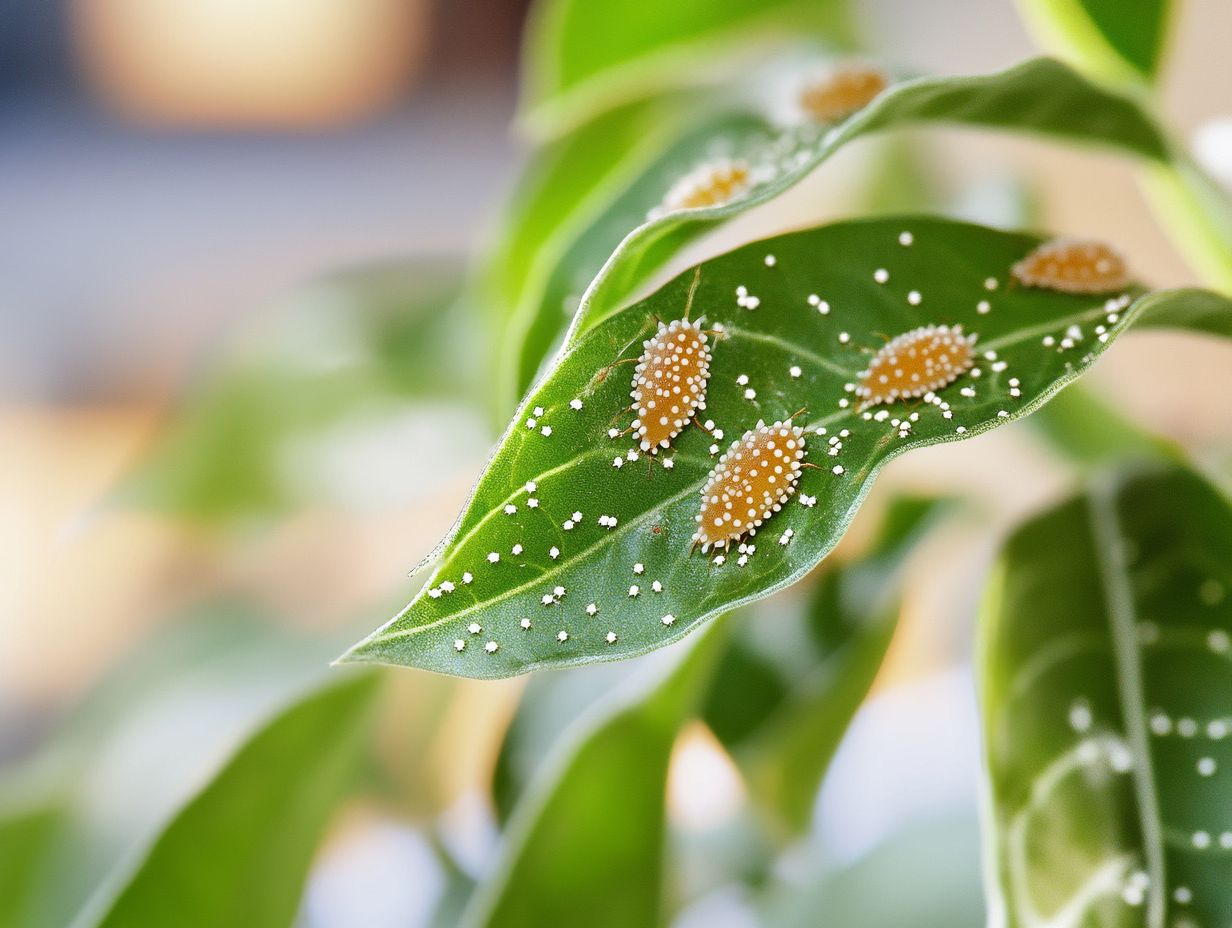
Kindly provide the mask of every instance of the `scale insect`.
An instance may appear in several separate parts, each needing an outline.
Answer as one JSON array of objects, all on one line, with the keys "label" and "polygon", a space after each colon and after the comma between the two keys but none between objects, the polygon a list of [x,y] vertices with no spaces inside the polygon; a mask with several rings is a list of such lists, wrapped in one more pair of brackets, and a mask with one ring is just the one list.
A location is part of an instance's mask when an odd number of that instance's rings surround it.
[{"label": "scale insect", "polygon": [[751,189],[753,181],[753,170],[746,161],[735,159],[723,159],[700,165],[681,178],[669,189],[655,213],[701,208],[723,205],[744,195]]},{"label": "scale insect", "polygon": [[700,547],[704,554],[713,547],[728,550],[732,542],[755,535],[758,528],[784,505],[795,491],[802,470],[807,452],[804,428],[793,424],[792,417],[769,425],[762,421],[733,443],[711,471],[701,492],[700,510],[696,517],[697,527],[692,537],[693,549]]},{"label": "scale insect", "polygon": [[888,76],[881,68],[862,62],[854,61],[841,64],[809,81],[801,90],[798,97],[799,106],[809,118],[822,122],[833,122],[843,119],[864,107],[882,92],[890,83]]},{"label": "scale insect", "polygon": [[703,329],[703,320],[690,321],[689,315],[700,278],[699,268],[690,286],[683,317],[669,322],[659,321],[657,331],[642,343],[643,352],[637,359],[628,359],[616,363],[636,362],[630,393],[633,403],[622,412],[633,411],[636,416],[624,433],[636,433],[639,449],[652,456],[669,447],[675,439],[691,421],[706,429],[696,418],[697,413],[705,410],[711,360],[711,336],[721,336],[721,331]]},{"label": "scale insect", "polygon": [[961,325],[928,325],[911,330],[892,339],[871,358],[855,389],[862,410],[875,405],[920,397],[951,384],[973,366],[976,334],[964,335]]},{"label": "scale insect", "polygon": [[1125,288],[1130,282],[1126,260],[1106,243],[1088,240],[1056,239],[1040,245],[1012,266],[1011,272],[1014,279],[1024,286],[1048,289],[1069,293],[1084,294],[1104,293]]}]

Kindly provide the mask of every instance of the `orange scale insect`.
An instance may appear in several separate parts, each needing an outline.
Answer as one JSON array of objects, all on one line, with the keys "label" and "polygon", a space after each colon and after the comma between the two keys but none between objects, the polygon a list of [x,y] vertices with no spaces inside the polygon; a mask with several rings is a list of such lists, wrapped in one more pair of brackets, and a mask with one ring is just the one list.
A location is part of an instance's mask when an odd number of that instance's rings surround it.
[{"label": "orange scale insect", "polygon": [[1105,243],[1095,241],[1059,239],[1042,244],[1013,266],[1011,270],[1014,279],[1025,286],[1049,289],[1070,293],[1087,294],[1104,293],[1125,288],[1130,282],[1127,264],[1121,255]]},{"label": "orange scale insect", "polygon": [[867,64],[855,62],[843,65],[816,79],[803,88],[799,96],[799,105],[808,116],[818,121],[829,122],[840,120],[863,108],[884,90],[890,83],[885,71]]},{"label": "orange scale insect", "polygon": [[929,325],[906,332],[892,339],[871,358],[868,367],[862,372],[855,392],[860,401],[860,409],[881,404],[919,397],[947,386],[973,366],[976,335],[964,335],[961,326]]},{"label": "orange scale insect", "polygon": [[702,490],[700,511],[696,517],[697,527],[691,541],[705,552],[712,547],[729,548],[731,543],[745,536],[752,536],[763,523],[781,508],[795,491],[806,452],[805,431],[788,419],[768,426],[762,421],[734,442],[712,470]]},{"label": "orange scale insect", "polygon": [[655,335],[642,343],[644,350],[634,371],[631,395],[636,416],[631,426],[640,438],[640,449],[655,455],[661,448],[667,448],[698,411],[704,410],[711,359],[708,336],[700,321],[693,322],[686,318],[660,324]]},{"label": "orange scale insect", "polygon": [[746,161],[723,159],[701,165],[677,181],[665,195],[659,210],[668,211],[701,208],[725,204],[747,193],[752,185],[752,169]]}]

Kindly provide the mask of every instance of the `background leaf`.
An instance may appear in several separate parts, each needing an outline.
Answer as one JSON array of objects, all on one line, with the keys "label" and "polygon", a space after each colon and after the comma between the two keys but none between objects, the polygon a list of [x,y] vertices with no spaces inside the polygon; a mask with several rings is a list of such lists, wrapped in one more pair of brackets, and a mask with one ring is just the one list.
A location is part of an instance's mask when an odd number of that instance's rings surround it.
[{"label": "background leaf", "polygon": [[[679,118],[671,142],[662,141],[658,153],[603,190],[606,204],[545,243],[541,260],[551,269],[536,271],[540,284],[523,286],[506,337],[498,340],[505,359],[497,364],[501,396],[497,408],[506,409],[529,388],[581,300],[586,303],[572,330],[578,335],[629,300],[656,270],[691,240],[792,188],[844,145],[880,131],[930,124],[952,124],[1044,134],[1063,141],[1110,146],[1150,159],[1167,159],[1168,143],[1148,116],[1135,103],[1092,84],[1060,62],[1041,58],[1001,72],[976,77],[924,78],[900,82],[836,128],[810,124],[782,130],[763,111],[782,106],[783,71],[805,76],[818,66],[816,56],[789,59],[747,80],[764,98],[760,112],[746,101],[701,99],[702,114]],[[745,197],[725,205],[675,212],[650,218],[674,182],[699,165],[721,157],[740,158],[774,175]],[[556,198],[566,188],[557,175],[585,173],[584,166],[548,166],[543,196],[532,195],[505,235],[524,251],[542,216],[554,215]],[[498,250],[495,267],[510,267],[505,250]],[[585,129],[577,144],[585,148],[592,132]],[[559,146],[564,158],[572,142]],[[619,132],[613,148],[620,151]]]},{"label": "background leaf", "polygon": [[613,5],[574,0],[539,0],[528,23],[524,53],[522,126],[539,138],[559,135],[614,107],[676,87],[740,73],[761,54],[805,34],[842,45],[850,45],[853,32],[845,0],[681,0],[668,4],[636,0]]},{"label": "background leaf", "polygon": [[587,924],[595,928],[660,925],[664,915],[665,793],[668,763],[679,728],[694,710],[723,638],[721,627],[695,641],[651,686],[640,682],[634,693],[622,693],[599,710],[597,716],[579,724],[548,763],[510,822],[495,872],[483,881],[460,923],[468,928]]},{"label": "background leaf", "polygon": [[[706,412],[724,432],[724,445],[762,418],[773,420],[808,406],[806,421],[828,433],[809,439],[812,457],[823,469],[804,472],[798,496],[763,528],[746,566],[733,557],[722,567],[689,552],[700,488],[718,456],[719,443],[697,426],[684,429],[669,457],[675,466],[647,474],[648,461],[628,459],[632,441],[605,434],[627,405],[628,373],[605,375],[615,361],[636,357],[656,315],[666,320],[681,317],[694,275],[687,272],[644,301],[619,312],[578,340],[526,403],[501,442],[426,587],[398,617],[351,650],[345,659],[399,663],[468,676],[491,677],[640,654],[680,638],[699,622],[792,583],[815,565],[838,541],[884,462],[908,449],[980,433],[1026,414],[1088,368],[1138,313],[1128,300],[1109,307],[1103,299],[1007,285],[1007,269],[1036,245],[1034,238],[936,219],[911,218],[839,223],[755,243],[701,264],[695,313],[726,327],[726,337],[715,345]],[[952,418],[935,405],[859,413],[846,389],[884,338],[930,323],[960,324],[979,336],[980,374],[940,391]],[[1227,300],[1180,291],[1152,296],[1148,304],[1161,319],[1169,304],[1198,300],[1212,313],[1232,310]],[[736,305],[738,285],[762,301],[755,311]],[[823,316],[807,298],[820,293],[832,310]],[[888,270],[885,285],[873,279],[877,269]]]},{"label": "background leaf", "polygon": [[334,684],[293,705],[250,739],[216,778],[174,818],[125,883],[108,901],[99,900],[76,924],[106,926],[179,925],[200,926],[284,926],[291,923],[298,906],[301,888],[321,832],[355,771],[366,728],[363,722],[373,702],[379,677],[368,672]]},{"label": "background leaf", "polygon": [[845,731],[872,684],[896,628],[899,605],[899,576],[904,558],[936,512],[937,500],[902,497],[891,502],[879,536],[864,557],[824,572],[802,608],[794,611],[778,600],[771,601],[740,624],[722,658],[709,690],[703,718],[746,773],[751,801],[767,813],[779,840],[806,834],[821,779]]},{"label": "background leaf", "polygon": [[325,278],[290,295],[283,305],[240,334],[210,376],[194,391],[187,407],[159,440],[151,455],[122,491],[122,500],[195,522],[223,526],[270,518],[301,506],[329,504],[328,479],[314,477],[309,465],[321,465],[329,456],[323,445],[336,435],[357,446],[364,424],[379,420],[386,429],[417,400],[434,397],[455,402],[473,389],[464,372],[478,369],[477,357],[468,356],[467,319],[448,309],[458,294],[461,270],[456,261],[436,259],[365,268]]},{"label": "background leaf", "polygon": [[1044,45],[1098,77],[1119,81],[1129,78],[1150,82],[1156,79],[1163,58],[1172,12],[1171,0],[1018,0],[1024,18],[1039,36]]},{"label": "background leaf", "polygon": [[1232,907],[1232,885],[1227,878],[1232,842],[1232,806],[1226,801],[1232,776],[1232,609],[1232,509],[1226,497],[1190,471],[1152,471],[1103,483],[1021,527],[1006,544],[982,617],[982,694],[997,886],[1010,927],[1054,919],[1105,924],[1218,925]]}]

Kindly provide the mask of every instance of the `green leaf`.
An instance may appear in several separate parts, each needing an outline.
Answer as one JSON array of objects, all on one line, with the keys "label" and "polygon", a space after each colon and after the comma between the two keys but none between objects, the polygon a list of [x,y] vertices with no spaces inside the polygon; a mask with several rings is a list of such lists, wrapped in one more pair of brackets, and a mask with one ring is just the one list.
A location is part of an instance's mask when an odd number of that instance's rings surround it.
[{"label": "green leaf", "polygon": [[619,4],[592,3],[585,0],[539,0],[529,20],[524,51],[523,94],[520,122],[535,138],[561,135],[609,109],[681,86],[740,74],[761,56],[800,37],[812,36],[850,47],[853,33],[845,0],[681,0],[668,4],[644,0],[627,0]]},{"label": "green leaf", "polygon": [[1152,205],[1167,230],[1191,264],[1208,284],[1226,294],[1232,294],[1232,198],[1197,166],[1185,158],[1177,158],[1173,163],[1154,165],[1143,173],[1143,184]]},{"label": "green leaf", "polygon": [[[1209,314],[1232,313],[1232,302],[1197,291],[1161,292],[1112,312],[1103,299],[1009,285],[1008,269],[1038,244],[1036,238],[931,218],[902,218],[840,223],[773,238],[722,255],[675,279],[645,300],[618,312],[579,338],[525,403],[497,449],[424,589],[400,615],[351,650],[344,660],[398,663],[467,676],[494,677],[640,654],[678,639],[705,620],[790,584],[816,565],[837,543],[885,462],[911,448],[976,435],[1025,415],[1086,370],[1145,306],[1157,322],[1184,316],[1190,299]],[[652,470],[649,457],[624,461],[634,442],[606,434],[628,405],[629,369],[612,364],[637,357],[654,320],[681,318],[696,278],[695,314],[727,329],[714,345],[706,413],[724,431],[723,446],[763,419],[773,421],[808,407],[801,421],[828,432],[807,438],[812,460],[821,468],[803,472],[800,493],[817,499],[811,509],[797,496],[762,528],[746,567],[734,552],[723,566],[690,551],[701,487],[717,461],[718,442],[697,426],[688,426]],[[888,408],[889,421],[856,411],[847,389],[884,339],[929,323],[959,324],[978,337],[980,377],[966,377],[940,391],[937,401],[950,403],[952,419],[934,405]],[[736,305],[739,285],[761,301],[756,311]],[[829,302],[826,316],[809,304],[810,293]],[[918,414],[904,437],[892,423]],[[827,454],[831,438],[843,444],[837,457]],[[880,268],[889,272],[885,285],[873,277]],[[908,247],[899,243],[904,231],[915,237]]]},{"label": "green leaf", "polygon": [[20,928],[30,923],[31,912],[34,908],[39,876],[49,855],[64,811],[63,804],[55,797],[40,797],[39,801],[23,801],[19,803],[7,799],[0,808],[0,928]]},{"label": "green leaf", "polygon": [[752,801],[767,815],[779,838],[797,837],[807,832],[818,788],[835,750],[879,669],[897,623],[901,566],[908,552],[936,511],[937,500],[902,498],[892,502],[880,537],[862,559],[825,571],[803,607],[794,611],[788,604],[772,599],[741,624],[718,667],[707,698],[704,719],[745,772]]},{"label": "green leaf", "polygon": [[460,923],[467,928],[537,928],[544,925],[588,925],[594,928],[660,925],[663,913],[666,776],[671,753],[679,728],[693,714],[724,638],[719,627],[679,655],[677,661],[649,684],[642,681],[600,705],[592,717],[578,724],[552,755],[511,819],[494,872],[483,881]]},{"label": "green leaf", "polygon": [[[560,213],[559,197],[569,195],[571,178],[592,176],[580,161],[602,146],[604,130],[584,130],[577,140],[552,148],[540,182],[533,168],[527,197],[506,234],[510,243],[493,259],[494,274],[522,279],[520,289],[492,293],[495,314],[504,334],[498,341],[505,359],[497,364],[498,409],[507,410],[529,388],[580,301],[583,307],[572,331],[579,335],[625,303],[653,272],[691,240],[758,205],[786,192],[848,143],[880,131],[921,125],[952,124],[1044,134],[1065,141],[1108,146],[1161,162],[1168,157],[1168,143],[1153,122],[1134,102],[1094,85],[1058,61],[1037,59],[998,73],[974,77],[921,78],[899,82],[837,128],[809,124],[784,130],[745,103],[704,102],[702,115],[635,110],[639,125],[674,119],[675,136],[652,132],[625,173],[609,172],[606,154],[597,163],[606,183],[587,185],[565,203],[586,202],[587,209],[571,211],[573,222],[549,226],[545,218]],[[717,157],[738,158],[774,173],[745,197],[723,205],[654,215],[669,188],[689,171]],[[749,83],[771,95],[784,92],[782,75],[777,71],[751,78]],[[617,113],[608,118],[615,152],[623,151],[626,127]],[[807,74],[817,60],[792,59],[778,68]],[[763,110],[781,104],[774,96],[763,101]],[[542,254],[534,254],[530,245],[542,241]]]},{"label": "green leaf", "polygon": [[1049,923],[1162,926],[1223,924],[1232,906],[1228,869],[1232,845],[1232,809],[1227,800],[1232,776],[1232,703],[1232,506],[1223,494],[1189,471],[1174,468],[1109,479],[1021,527],[1007,542],[986,600],[982,622],[981,680],[995,883],[1008,927]]},{"label": "green leaf", "polygon": [[1156,79],[1163,57],[1171,15],[1171,0],[1019,0],[1019,6],[1026,21],[1040,37],[1042,44],[1101,79],[1119,82],[1134,80],[1151,82]]},{"label": "green leaf", "polygon": [[183,925],[188,926],[284,926],[293,922],[303,883],[319,837],[355,771],[368,713],[376,695],[378,677],[368,672],[331,685],[294,704],[257,733],[238,752],[223,770],[172,820],[120,888],[102,893],[74,924],[81,926]]},{"label": "green leaf", "polygon": [[334,275],[303,288],[238,336],[225,355],[173,420],[154,450],[120,494],[122,501],[207,525],[225,526],[278,516],[301,506],[351,504],[353,479],[339,446],[355,447],[379,425],[387,435],[392,423],[404,422],[413,405],[427,397],[455,399],[470,388],[460,373],[479,366],[465,351],[474,341],[465,337],[467,320],[446,309],[457,294],[460,272],[454,262],[438,260],[375,267]]}]

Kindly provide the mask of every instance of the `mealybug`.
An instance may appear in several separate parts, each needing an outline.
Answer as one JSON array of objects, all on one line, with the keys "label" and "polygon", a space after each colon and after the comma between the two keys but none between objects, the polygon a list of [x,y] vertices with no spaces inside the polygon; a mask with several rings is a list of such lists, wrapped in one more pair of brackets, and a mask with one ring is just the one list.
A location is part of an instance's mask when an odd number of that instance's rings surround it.
[{"label": "mealybug", "polygon": [[711,546],[728,548],[731,542],[747,535],[753,535],[758,527],[784,504],[794,491],[806,452],[804,430],[789,419],[767,426],[763,421],[732,444],[711,472],[701,492],[701,505],[692,541],[706,552]]},{"label": "mealybug", "polygon": [[929,325],[909,331],[894,338],[874,355],[855,390],[861,409],[902,399],[919,397],[942,388],[953,382],[971,367],[974,360],[973,349],[977,336],[963,334],[961,326]]},{"label": "mealybug", "polygon": [[1020,284],[1071,293],[1092,294],[1123,289],[1129,282],[1128,270],[1124,257],[1102,242],[1058,239],[1039,246],[1012,267],[1012,275]]},{"label": "mealybug", "polygon": [[824,122],[831,122],[845,118],[865,106],[888,86],[889,81],[884,71],[867,64],[855,62],[841,65],[815,79],[802,89],[799,96],[799,106],[810,118]]},{"label": "mealybug", "polygon": [[656,335],[642,343],[644,350],[635,369],[631,393],[637,418],[631,423],[640,438],[640,449],[655,454],[661,448],[666,448],[697,412],[704,409],[711,356],[706,332],[702,330],[700,321],[691,323],[687,318],[659,324]]},{"label": "mealybug", "polygon": [[669,211],[707,207],[725,204],[747,192],[751,186],[751,168],[745,161],[724,159],[699,166],[676,182],[666,194],[660,207],[661,211]]}]

